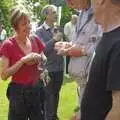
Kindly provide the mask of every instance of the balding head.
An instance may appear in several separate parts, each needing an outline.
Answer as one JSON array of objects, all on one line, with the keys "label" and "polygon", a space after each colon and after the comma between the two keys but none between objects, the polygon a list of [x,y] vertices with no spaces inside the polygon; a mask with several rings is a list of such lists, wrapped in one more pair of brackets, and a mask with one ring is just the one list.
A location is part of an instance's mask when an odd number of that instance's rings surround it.
[{"label": "balding head", "polygon": [[47,5],[45,6],[44,6],[41,12],[41,15],[45,17],[45,19],[48,14],[49,12],[49,9],[52,9],[52,11],[57,11],[57,7],[54,5]]},{"label": "balding head", "polygon": [[43,8],[41,13],[46,21],[50,21],[48,22],[53,23],[57,21],[57,7],[54,5],[45,5],[47,6],[43,6],[45,7]]},{"label": "balding head", "polygon": [[71,22],[72,24],[76,24],[78,16],[75,14],[71,16]]}]

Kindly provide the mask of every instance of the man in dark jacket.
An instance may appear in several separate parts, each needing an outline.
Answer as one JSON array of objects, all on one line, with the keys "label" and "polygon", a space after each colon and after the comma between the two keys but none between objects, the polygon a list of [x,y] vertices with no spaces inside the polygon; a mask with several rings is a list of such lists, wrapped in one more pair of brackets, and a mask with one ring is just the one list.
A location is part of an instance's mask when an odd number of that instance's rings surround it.
[{"label": "man in dark jacket", "polygon": [[37,36],[39,36],[41,40],[42,39],[46,46],[44,51],[48,61],[47,62],[46,67],[49,73],[50,79],[51,79],[47,86],[45,90],[46,95],[45,102],[45,120],[56,120],[58,119],[57,112],[58,105],[59,101],[59,94],[63,80],[63,71],[64,67],[63,63],[64,61],[62,56],[57,55],[56,51],[54,50],[54,46],[55,42],[60,40],[62,39],[62,35],[58,28],[54,27],[54,22],[56,22],[57,18],[57,10],[56,6],[52,5],[47,5],[43,8],[42,13],[43,17],[44,15],[45,20],[44,22],[36,31]]}]

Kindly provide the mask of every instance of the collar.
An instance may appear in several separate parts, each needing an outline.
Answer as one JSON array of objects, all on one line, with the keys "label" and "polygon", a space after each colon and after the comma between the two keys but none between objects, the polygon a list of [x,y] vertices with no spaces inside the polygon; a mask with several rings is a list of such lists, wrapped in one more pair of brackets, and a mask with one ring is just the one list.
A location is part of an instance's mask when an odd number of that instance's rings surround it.
[{"label": "collar", "polygon": [[50,25],[49,27],[48,25],[45,21],[43,24],[43,26],[46,30],[50,29]]}]

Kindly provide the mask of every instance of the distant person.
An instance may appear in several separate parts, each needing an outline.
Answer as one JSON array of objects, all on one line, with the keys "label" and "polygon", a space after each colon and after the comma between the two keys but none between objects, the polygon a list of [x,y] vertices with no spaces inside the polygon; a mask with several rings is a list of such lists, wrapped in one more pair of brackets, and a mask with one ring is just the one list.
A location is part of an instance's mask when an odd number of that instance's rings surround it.
[{"label": "distant person", "polygon": [[5,81],[8,77],[12,77],[7,89],[7,97],[9,101],[9,103],[8,120],[43,120],[41,111],[40,94],[40,89],[37,84],[38,81],[40,76],[41,71],[37,68],[43,58],[45,59],[46,58],[43,53],[44,47],[44,45],[38,37],[34,37],[34,41],[30,34],[30,19],[28,13],[25,9],[26,8],[17,6],[11,10],[11,23],[12,27],[15,31],[15,32],[14,36],[5,41],[2,45],[0,49],[0,55],[2,59],[2,69],[1,78]]},{"label": "distant person", "polygon": [[[70,42],[72,41],[73,35],[75,31],[77,20],[78,16],[74,14],[74,15],[71,16],[71,20],[67,23],[65,24],[64,29],[64,34],[67,41]],[[68,74],[68,66],[70,59],[70,57],[68,56],[66,56],[66,74]]]},{"label": "distant person", "polygon": [[7,37],[7,33],[2,24],[0,24],[0,44],[4,43],[3,42]]},{"label": "distant person", "polygon": [[36,31],[37,36],[39,36],[45,44],[46,46],[44,52],[47,57],[47,62],[46,67],[49,73],[50,79],[51,79],[49,83],[45,89],[46,96],[45,101],[45,120],[57,120],[58,118],[57,112],[59,103],[59,95],[60,91],[63,81],[63,77],[64,71],[63,73],[64,67],[64,60],[62,56],[56,54],[58,53],[54,50],[55,43],[62,40],[62,34],[58,27],[54,26],[54,24],[57,20],[57,7],[53,5],[46,5],[42,10],[42,15],[43,15],[45,19],[43,24],[39,27],[38,28]]},{"label": "distant person", "polygon": [[71,20],[67,23],[65,24],[64,29],[64,33],[67,40],[67,41],[71,42],[72,40],[73,35],[75,31],[77,20],[78,16],[74,14],[74,15],[71,16]]}]

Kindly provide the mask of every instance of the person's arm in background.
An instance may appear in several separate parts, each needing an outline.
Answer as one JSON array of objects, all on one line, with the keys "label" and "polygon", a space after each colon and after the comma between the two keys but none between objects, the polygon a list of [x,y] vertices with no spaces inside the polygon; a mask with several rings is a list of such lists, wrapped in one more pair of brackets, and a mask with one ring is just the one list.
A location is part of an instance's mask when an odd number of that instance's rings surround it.
[{"label": "person's arm in background", "polygon": [[58,55],[67,56],[76,57],[85,56],[86,54],[84,46],[79,47],[75,44],[73,44],[70,42],[58,42],[55,44],[55,48],[54,49],[56,50]]},{"label": "person's arm in background", "polygon": [[[89,38],[88,42],[86,42],[88,43],[80,46],[76,44],[74,44],[68,48],[67,49],[63,49],[63,51],[61,48],[60,54],[63,55],[68,55],[72,57],[88,56],[92,56],[95,49],[96,43],[97,40],[96,40],[97,38],[98,37],[94,37],[94,38],[95,41],[91,40],[92,39],[94,39],[92,38],[91,37],[90,35],[88,36],[87,37],[86,36],[87,40],[89,36]],[[96,36],[97,36],[95,31],[94,34]],[[89,34],[85,34],[87,35]]]},{"label": "person's arm in background", "polygon": [[86,56],[87,52],[86,54],[86,50],[84,46],[78,47],[78,46],[74,44],[71,48],[67,49],[66,54],[72,57],[75,57]]}]

